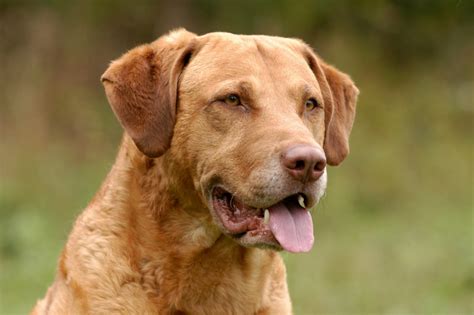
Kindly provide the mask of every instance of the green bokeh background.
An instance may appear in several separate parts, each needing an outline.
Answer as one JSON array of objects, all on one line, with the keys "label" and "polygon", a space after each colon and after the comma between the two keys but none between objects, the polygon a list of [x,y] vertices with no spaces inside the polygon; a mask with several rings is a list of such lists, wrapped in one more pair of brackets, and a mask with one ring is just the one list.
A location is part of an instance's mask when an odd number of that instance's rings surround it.
[{"label": "green bokeh background", "polygon": [[199,34],[217,30],[238,33],[258,33],[302,38],[327,60],[351,75],[361,91],[357,116],[351,140],[351,155],[339,168],[330,168],[328,194],[314,213],[316,245],[310,254],[292,255],[283,253],[288,269],[288,280],[296,314],[473,314],[474,280],[473,231],[474,5],[474,1],[461,0],[299,1],[291,0],[219,1],[201,0],[147,1],[104,0],[90,1],[24,1],[2,0],[0,4],[0,314],[25,314],[44,293],[53,280],[58,256],[74,220],[91,198],[112,165],[122,131],[108,106],[99,78],[110,60],[138,44],[151,41],[171,28],[183,26]]}]

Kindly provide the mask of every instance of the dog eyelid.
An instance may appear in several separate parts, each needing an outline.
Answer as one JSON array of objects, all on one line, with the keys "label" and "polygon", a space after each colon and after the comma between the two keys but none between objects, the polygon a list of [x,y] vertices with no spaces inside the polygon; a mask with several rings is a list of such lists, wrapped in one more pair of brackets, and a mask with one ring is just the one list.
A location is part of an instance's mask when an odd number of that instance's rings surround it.
[{"label": "dog eyelid", "polygon": [[225,96],[224,101],[227,105],[233,106],[237,106],[242,105],[241,100],[238,94],[234,93],[232,93]]},{"label": "dog eyelid", "polygon": [[317,108],[324,108],[323,103],[321,98],[319,95],[318,90],[317,90],[311,85],[307,83],[306,83],[302,85],[301,89],[303,93],[302,94],[302,100],[304,107],[304,111],[309,112]]},{"label": "dog eyelid", "polygon": [[320,104],[315,98],[311,97],[312,98],[307,99],[305,103],[305,110],[307,111],[311,111],[315,109],[315,108],[319,108],[321,107]]},{"label": "dog eyelid", "polygon": [[240,109],[244,111],[244,112],[248,112],[250,108],[249,107],[245,101],[245,97],[243,102],[242,98],[239,93],[233,92],[228,92],[219,96],[215,97],[210,103],[211,104],[215,102],[217,102],[223,105],[226,105],[226,107],[236,109]]}]

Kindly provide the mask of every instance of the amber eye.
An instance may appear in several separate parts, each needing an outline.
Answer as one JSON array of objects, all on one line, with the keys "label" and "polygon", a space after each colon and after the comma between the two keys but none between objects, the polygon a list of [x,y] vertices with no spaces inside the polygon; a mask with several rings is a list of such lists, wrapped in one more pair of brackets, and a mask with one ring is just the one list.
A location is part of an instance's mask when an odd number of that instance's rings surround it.
[{"label": "amber eye", "polygon": [[241,104],[240,97],[234,94],[231,94],[227,96],[224,101],[225,101],[226,104],[232,106],[237,106]]},{"label": "amber eye", "polygon": [[317,101],[315,99],[311,98],[312,99],[308,99],[305,104],[305,107],[307,111],[311,111],[317,107],[319,106]]}]

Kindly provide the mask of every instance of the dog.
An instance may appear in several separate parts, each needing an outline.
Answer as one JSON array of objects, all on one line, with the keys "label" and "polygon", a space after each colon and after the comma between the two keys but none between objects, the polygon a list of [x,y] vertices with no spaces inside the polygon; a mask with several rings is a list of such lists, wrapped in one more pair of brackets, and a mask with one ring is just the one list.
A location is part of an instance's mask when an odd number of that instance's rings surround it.
[{"label": "dog", "polygon": [[37,302],[31,314],[291,314],[292,307],[286,281],[286,269],[278,251],[307,252],[313,247],[313,223],[309,209],[315,206],[324,193],[327,180],[327,165],[339,165],[349,153],[349,136],[354,120],[358,90],[349,76],[324,62],[310,47],[301,40],[259,35],[236,35],[228,33],[212,33],[199,36],[179,28],[150,43],[136,47],[111,63],[101,78],[112,109],[125,131],[114,165],[96,195],[77,220],[59,259],[56,279],[43,299]]}]

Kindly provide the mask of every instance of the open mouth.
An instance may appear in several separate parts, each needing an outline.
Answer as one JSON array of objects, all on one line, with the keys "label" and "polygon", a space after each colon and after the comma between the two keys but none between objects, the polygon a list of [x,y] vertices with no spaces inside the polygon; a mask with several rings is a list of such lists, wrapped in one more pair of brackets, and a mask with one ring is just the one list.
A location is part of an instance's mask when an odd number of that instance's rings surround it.
[{"label": "open mouth", "polygon": [[305,205],[307,199],[305,195],[301,193],[290,195],[277,203],[265,208],[258,208],[246,205],[231,193],[219,186],[213,188],[212,195],[212,205],[216,214],[224,227],[231,236],[237,239],[251,239],[251,245],[263,245],[292,252],[308,252],[312,247],[314,242],[313,229],[313,224],[311,216]]}]

